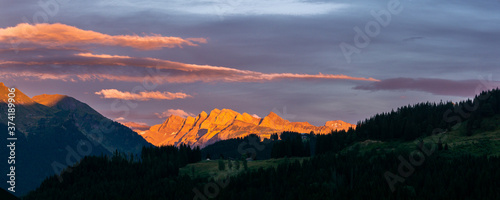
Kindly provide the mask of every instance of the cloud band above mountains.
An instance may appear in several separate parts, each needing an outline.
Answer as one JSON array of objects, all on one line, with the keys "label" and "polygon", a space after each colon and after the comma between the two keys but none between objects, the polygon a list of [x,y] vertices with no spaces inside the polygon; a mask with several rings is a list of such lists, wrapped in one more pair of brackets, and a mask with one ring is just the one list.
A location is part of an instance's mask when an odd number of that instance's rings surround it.
[{"label": "cloud band above mountains", "polygon": [[[37,78],[41,80],[50,80],[77,81],[102,80],[133,82],[143,82],[146,78],[151,78],[160,83],[222,82],[261,82],[285,79],[336,79],[366,81],[379,81],[373,78],[355,77],[339,74],[269,73],[218,66],[190,64],[147,57],[136,57],[121,55],[95,54],[86,47],[100,46],[130,47],[141,50],[150,50],[188,46],[195,46],[208,41],[203,38],[194,38],[166,37],[156,34],[148,36],[126,35],[110,35],[88,30],[84,30],[64,24],[40,24],[32,25],[23,23],[14,27],[0,28],[0,45],[6,52],[0,55],[0,77],[8,77]],[[15,54],[6,50],[20,51],[22,55]],[[26,43],[26,46],[11,45],[17,43]]]},{"label": "cloud band above mountains", "polygon": [[160,83],[221,82],[261,82],[288,79],[336,79],[366,81],[379,81],[373,78],[355,77],[339,74],[321,74],[275,73],[264,73],[255,71],[216,66],[189,64],[154,58],[148,58],[86,53],[73,53],[75,54],[59,55],[47,59],[46,57],[33,57],[16,60],[4,61],[0,60],[0,66],[3,70],[0,72],[0,76],[9,76],[32,77],[42,79],[50,79],[72,81],[104,80],[134,82],[141,82],[150,77]]},{"label": "cloud band above mountains", "polygon": [[84,30],[71,26],[59,23],[53,24],[45,24],[47,23],[33,25],[25,23],[21,23],[14,27],[4,28],[0,29],[0,42],[5,43],[28,43],[49,46],[63,46],[86,45],[92,44],[96,45],[115,46],[130,47],[142,50],[153,50],[167,48],[181,47],[186,45],[189,46],[198,46],[199,43],[207,43],[206,39],[202,38],[189,38],[185,39],[178,37],[166,37],[158,34],[154,34],[142,36],[134,35],[110,35],[88,30]]},{"label": "cloud band above mountains", "polygon": [[128,92],[124,92],[114,89],[103,89],[103,90],[96,92],[95,93],[95,94],[100,95],[104,98],[108,99],[112,99],[135,100],[139,101],[160,100],[167,100],[180,99],[189,98],[193,96],[183,93],[175,93],[167,92],[153,91],[134,93]]},{"label": "cloud band above mountains", "polygon": [[378,82],[374,82],[367,85],[361,85],[354,87],[354,89],[375,91],[386,90],[413,91],[417,91],[426,92],[437,95],[457,96],[466,97],[470,97],[475,95],[482,91],[495,88],[500,86],[500,82],[496,81],[480,80],[452,80],[429,78],[394,78],[392,79],[388,79],[382,80]]}]

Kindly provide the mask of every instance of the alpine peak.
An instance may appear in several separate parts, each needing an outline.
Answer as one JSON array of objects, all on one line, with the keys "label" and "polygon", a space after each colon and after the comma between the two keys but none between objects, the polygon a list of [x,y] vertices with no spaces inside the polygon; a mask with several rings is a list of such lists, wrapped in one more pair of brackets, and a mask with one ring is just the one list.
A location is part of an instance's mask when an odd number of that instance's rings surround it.
[{"label": "alpine peak", "polygon": [[274,112],[270,112],[265,118],[258,118],[246,113],[241,114],[230,109],[214,109],[208,114],[204,110],[194,118],[192,117],[183,118],[178,116],[172,115],[166,119],[164,123],[152,126],[148,131],[141,132],[143,137],[149,142],[157,146],[186,144],[192,146],[198,146],[203,147],[221,140],[223,140],[240,137],[244,137],[250,134],[256,134],[263,138],[270,138],[271,134],[286,131],[291,131],[303,133],[308,133],[312,131],[318,134],[327,134],[334,130],[346,130],[350,128],[355,128],[355,125],[344,122],[339,120],[326,122],[325,126],[314,126],[306,122],[291,122],[282,118]]},{"label": "alpine peak", "polygon": [[[32,105],[36,103],[33,100],[16,88],[14,93],[15,95],[14,100],[15,98],[15,104],[26,105]],[[9,88],[10,87],[5,86],[4,83],[0,82],[0,93],[1,97],[0,98],[0,102],[7,103],[8,103],[8,94],[10,93]]]}]

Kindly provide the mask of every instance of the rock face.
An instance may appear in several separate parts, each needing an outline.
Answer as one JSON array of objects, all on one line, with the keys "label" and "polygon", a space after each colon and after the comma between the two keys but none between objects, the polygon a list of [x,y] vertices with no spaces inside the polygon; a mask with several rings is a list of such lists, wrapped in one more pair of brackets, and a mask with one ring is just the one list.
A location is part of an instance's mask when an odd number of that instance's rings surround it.
[{"label": "rock face", "polygon": [[197,116],[184,118],[172,115],[162,124],[154,125],[147,131],[141,132],[141,135],[150,143],[157,146],[187,144],[191,146],[197,146],[204,147],[220,140],[223,140],[240,137],[244,137],[250,134],[256,134],[263,138],[269,138],[272,133],[280,133],[284,131],[292,131],[302,133],[308,133],[312,131],[317,134],[325,134],[329,133],[333,130],[346,130],[350,128],[355,128],[355,125],[338,120],[326,122],[325,126],[314,126],[306,122],[291,122],[282,118],[271,111],[265,118],[258,118],[246,113],[241,114],[229,109],[214,109],[208,114],[204,111]]}]

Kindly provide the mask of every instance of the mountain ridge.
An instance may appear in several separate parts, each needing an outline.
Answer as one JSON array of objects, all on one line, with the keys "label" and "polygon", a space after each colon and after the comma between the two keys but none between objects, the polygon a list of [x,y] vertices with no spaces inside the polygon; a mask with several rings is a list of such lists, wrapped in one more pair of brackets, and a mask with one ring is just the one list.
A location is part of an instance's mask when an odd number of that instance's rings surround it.
[{"label": "mountain ridge", "polygon": [[[16,88],[15,95],[15,116],[14,120],[17,140],[15,145],[23,148],[16,149],[16,162],[23,163],[16,166],[18,185],[17,194],[21,195],[30,190],[35,189],[44,178],[60,173],[57,168],[61,170],[78,162],[80,158],[89,155],[111,155],[116,150],[127,153],[136,154],[140,153],[142,147],[152,145],[127,127],[105,117],[86,104],[72,97],[64,95],[39,95],[31,98],[26,95]],[[0,82],[0,114],[0,134],[7,135],[7,118],[6,118],[9,88]],[[2,166],[0,172],[8,174],[6,162]],[[0,148],[0,154],[8,156],[7,148]],[[6,139],[2,145],[6,145]],[[5,184],[1,187],[6,189]],[[34,168],[30,166],[38,166]]]},{"label": "mountain ridge", "polygon": [[[16,104],[29,105],[36,103],[33,100],[23,93],[17,88],[15,88],[14,94],[15,94]],[[8,94],[10,93],[9,89],[11,89],[4,84],[5,83],[0,82],[0,103],[8,103]]]},{"label": "mountain ridge", "polygon": [[355,128],[355,125],[339,120],[327,121],[324,126],[316,126],[312,125],[308,122],[294,122],[281,118],[278,114],[271,112],[263,118],[255,117],[247,113],[241,114],[230,109],[219,109],[215,108],[208,114],[204,110],[195,117],[189,116],[185,118],[171,114],[162,124],[153,125],[149,130],[141,131],[140,135],[147,141],[155,146],[174,145],[186,144],[192,146],[197,146],[204,147],[218,141],[240,137],[244,137],[250,134],[256,134],[263,138],[269,138],[272,133],[280,133],[284,131],[291,131],[303,133],[308,133],[312,131],[317,134],[326,134],[336,130],[346,130],[350,128]]}]

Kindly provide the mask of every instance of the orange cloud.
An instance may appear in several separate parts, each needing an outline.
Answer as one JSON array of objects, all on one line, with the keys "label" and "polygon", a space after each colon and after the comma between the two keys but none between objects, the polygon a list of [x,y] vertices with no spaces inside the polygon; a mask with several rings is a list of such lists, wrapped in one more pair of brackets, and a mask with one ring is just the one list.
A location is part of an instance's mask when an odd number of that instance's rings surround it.
[{"label": "orange cloud", "polygon": [[130,47],[143,50],[149,50],[167,48],[181,47],[185,45],[192,46],[198,46],[198,44],[208,42],[203,38],[189,38],[185,39],[178,37],[166,37],[158,34],[154,34],[142,36],[134,35],[110,35],[88,30],[83,30],[76,27],[58,23],[52,24],[43,23],[34,25],[22,23],[14,27],[11,27],[0,29],[0,42],[7,43],[20,43],[27,42],[47,46],[83,45],[90,44],[94,44],[112,46],[119,46]]},{"label": "orange cloud", "polygon": [[104,96],[102,98],[111,99],[136,100],[140,101],[159,100],[165,100],[182,99],[191,97],[193,96],[183,93],[159,92],[159,91],[146,92],[132,93],[128,92],[124,92],[114,89],[104,89],[98,92],[95,92],[95,94]]},{"label": "orange cloud", "polygon": [[372,81],[376,82],[380,80],[378,80],[373,78],[353,77],[345,75],[339,74],[341,75],[328,74],[324,74],[320,73],[315,75],[307,74],[302,74],[282,73],[275,73],[271,74],[262,74],[261,77],[263,80],[284,79],[342,79],[353,80],[368,81]]},{"label": "orange cloud", "polygon": [[168,109],[168,110],[161,113],[154,113],[160,118],[166,118],[172,115],[177,116],[179,116],[185,118],[189,116],[194,116],[194,114],[192,113],[190,113],[180,109]]},{"label": "orange cloud", "polygon": [[132,122],[124,121],[126,120],[122,117],[116,119],[114,120],[129,128],[140,135],[142,135],[147,132],[150,128],[150,126],[145,123],[139,122]]},{"label": "orange cloud", "polygon": [[353,77],[345,75],[323,74],[304,74],[282,73],[273,73],[269,74],[247,70],[241,70],[232,68],[216,66],[188,64],[153,58],[135,58],[112,55],[95,54],[87,53],[78,53],[77,56],[100,59],[93,62],[108,65],[131,65],[150,68],[155,68],[167,70],[176,70],[189,73],[188,75],[168,78],[164,81],[171,82],[193,82],[198,81],[209,82],[214,81],[237,82],[250,82],[269,81],[277,79],[341,79],[367,81],[380,81],[373,78]]},{"label": "orange cloud", "polygon": [[335,79],[365,81],[376,82],[380,80],[372,78],[358,77],[354,77],[341,74],[322,74],[268,73],[217,66],[189,64],[154,58],[85,53],[73,53],[66,55],[61,55],[53,57],[49,59],[32,57],[16,60],[18,61],[4,61],[0,60],[0,67],[5,70],[0,71],[0,76],[11,77],[15,76],[24,77],[36,77],[40,79],[53,79],[69,81],[108,80],[114,81],[137,82],[142,82],[146,79],[153,80],[158,83],[180,83],[203,82],[263,82],[287,79],[291,80],[298,79],[308,80],[321,79],[333,80]]},{"label": "orange cloud", "polygon": [[137,130],[142,131],[149,130],[150,128],[150,126],[145,123],[128,122],[120,121],[118,122],[122,124],[125,126],[126,126],[135,131],[138,132]]},{"label": "orange cloud", "polygon": [[101,58],[116,58],[129,59],[132,57],[126,56],[112,55],[102,54],[98,55],[100,54],[83,53],[77,53],[79,54],[75,54],[82,57],[86,57]]}]

